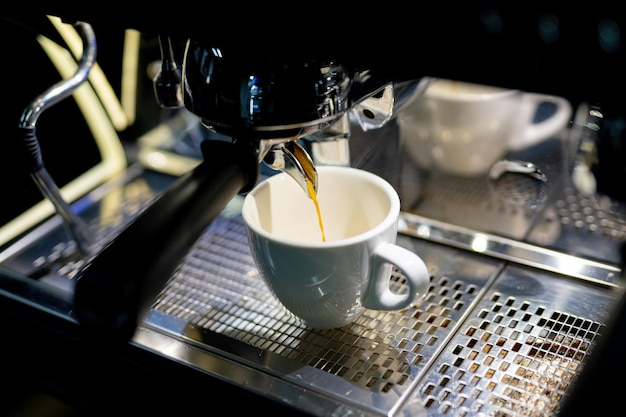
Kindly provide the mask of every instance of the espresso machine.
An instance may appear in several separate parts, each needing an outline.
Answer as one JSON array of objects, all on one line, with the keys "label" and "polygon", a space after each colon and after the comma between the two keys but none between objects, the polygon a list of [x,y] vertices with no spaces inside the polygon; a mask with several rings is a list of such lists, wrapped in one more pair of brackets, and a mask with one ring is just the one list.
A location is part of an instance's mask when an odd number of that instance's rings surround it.
[{"label": "espresso machine", "polygon": [[[21,363],[15,378],[31,380],[67,402],[90,412],[119,409],[124,402],[137,411],[167,410],[184,414],[215,407],[217,393],[244,400],[227,404],[235,411],[270,410],[307,415],[597,415],[624,408],[619,396],[623,383],[605,381],[606,375],[622,373],[622,229],[624,128],[622,20],[614,5],[596,4],[592,9],[574,10],[531,4],[502,8],[487,1],[460,6],[420,5],[419,13],[407,13],[400,1],[374,7],[351,1],[329,0],[294,2],[286,0],[264,4],[242,1],[216,6],[210,13],[181,7],[159,13],[125,10],[117,16],[55,4],[3,13],[7,25],[28,29],[50,57],[64,56],[39,35],[73,52],[72,69],[39,91],[18,94],[10,147],[19,174],[28,178],[49,204],[47,216],[2,243],[2,321],[12,342],[4,359]],[[347,164],[376,172],[394,184],[403,199],[400,243],[422,255],[431,270],[431,287],[424,301],[410,310],[390,313],[369,312],[348,328],[328,330],[308,329],[284,311],[255,275],[237,208],[237,201],[265,175],[284,170],[298,183],[316,182],[316,164]],[[550,187],[517,179],[503,185],[519,199],[501,201],[497,183],[444,177],[417,169],[406,158],[395,120],[437,77],[557,95],[568,99],[576,111],[562,135],[539,147],[512,156],[531,163],[551,178]],[[125,132],[129,144],[100,147],[136,157],[138,163],[116,165],[115,175],[69,199],[50,154],[63,148],[63,140],[45,146],[38,139],[53,135],[73,115],[63,107],[88,83],[97,91],[93,78],[116,43],[106,36],[135,30],[158,51],[149,93],[140,95],[154,106],[145,132]],[[163,131],[175,148],[191,137],[199,138],[180,172],[160,172],[151,164],[166,152],[143,144]],[[578,190],[580,171],[594,187]],[[89,150],[80,150],[71,160],[86,160]],[[125,213],[109,209],[110,200],[119,202]],[[21,50],[20,62],[27,66],[30,54]],[[69,25],[74,31],[73,43],[64,36]],[[403,278],[397,271],[392,279],[401,287]]]}]

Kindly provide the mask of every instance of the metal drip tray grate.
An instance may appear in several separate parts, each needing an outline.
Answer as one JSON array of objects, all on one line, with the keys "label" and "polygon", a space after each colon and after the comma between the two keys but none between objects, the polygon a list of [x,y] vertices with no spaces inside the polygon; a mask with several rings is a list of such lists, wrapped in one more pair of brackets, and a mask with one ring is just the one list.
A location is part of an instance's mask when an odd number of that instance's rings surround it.
[{"label": "metal drip tray grate", "polygon": [[[393,390],[402,392],[408,390],[415,379],[446,341],[458,322],[480,293],[481,289],[498,269],[495,263],[468,259],[457,255],[447,268],[441,261],[443,257],[434,252],[427,263],[434,273],[428,294],[421,303],[403,311],[383,312],[368,310],[352,324],[338,329],[324,330],[307,328],[283,308],[275,299],[258,276],[248,249],[244,228],[239,215],[231,218],[221,216],[217,219],[190,252],[153,306],[154,310],[185,320],[195,328],[217,333],[305,365],[314,367],[337,376],[371,393],[384,393]],[[469,275],[456,277],[440,272],[454,267],[455,263],[463,265]],[[404,286],[404,277],[394,269],[391,283],[397,287]],[[375,401],[371,401],[370,407],[375,407]],[[221,346],[225,351],[229,346]]]},{"label": "metal drip tray grate", "polygon": [[[583,262],[556,252],[550,255],[561,267],[586,266],[585,279],[573,274],[561,275],[544,268],[451,244],[453,237],[457,242],[488,235],[465,233],[449,224],[444,235],[437,237],[439,223],[418,217],[413,232],[399,235],[397,243],[417,253],[426,261],[432,280],[424,300],[408,309],[391,312],[366,311],[359,319],[345,327],[329,330],[307,328],[280,305],[259,277],[250,254],[240,212],[241,197],[236,197],[196,242],[155,301],[134,342],[202,372],[210,373],[315,415],[442,416],[496,415],[501,416],[555,416],[609,317],[614,299],[616,269],[608,265]],[[162,189],[161,180],[138,178],[123,185],[123,199],[118,192],[110,192],[89,211],[102,240],[114,235]],[[59,230],[50,232],[51,245],[31,244],[2,264],[18,271],[50,271],[29,275],[34,279],[57,286],[73,279],[80,264],[62,263]],[[568,241],[551,241],[569,247],[573,237],[590,235],[579,226],[568,232],[573,222],[551,220],[562,227],[558,236]],[[584,204],[563,198],[554,207],[561,219],[585,211]],[[517,240],[503,241],[491,236],[498,245],[508,244],[511,255],[529,249]],[[405,285],[405,277],[395,269],[390,280],[400,291]],[[609,245],[615,242],[603,233],[594,233]],[[542,229],[539,222],[533,231]]]},{"label": "metal drip tray grate", "polygon": [[[618,288],[620,244],[626,235],[626,215],[608,210],[604,202],[575,193],[565,171],[562,139],[556,138],[506,157],[536,163],[550,181],[539,184],[511,175],[494,184],[483,178],[458,178],[418,168],[399,142],[397,124],[389,122],[385,128],[362,132],[356,123],[351,126],[350,165],[377,173],[394,185],[401,197],[404,211],[397,243],[422,256],[432,276],[429,291],[421,302],[402,311],[382,312],[368,310],[352,324],[333,330],[309,329],[282,307],[259,277],[250,253],[240,213],[241,197],[236,197],[197,241],[161,291],[132,343],[184,367],[208,374],[313,415],[336,416],[555,416],[589,357],[610,316]],[[52,219],[0,255],[1,267],[21,275],[17,286],[11,277],[2,277],[0,289],[24,298],[71,318],[73,281],[86,262],[70,258],[73,251],[59,219]],[[82,213],[97,233],[98,244],[106,244],[175,179],[135,165],[128,175],[89,194]],[[405,277],[394,269],[390,283],[400,291],[405,285]],[[42,291],[51,284],[55,292]],[[58,302],[59,287],[64,298]]]},{"label": "metal drip tray grate", "polygon": [[[283,372],[282,360],[292,369],[316,368],[332,378],[293,381],[325,395],[336,396],[338,392],[346,392],[341,401],[366,409],[369,413],[385,415],[395,408],[426,410],[429,415],[551,415],[557,408],[599,333],[613,297],[609,289],[556,275],[505,265],[492,259],[405,236],[399,236],[399,243],[421,254],[431,271],[431,285],[425,299],[420,304],[399,312],[378,312],[369,310],[352,324],[339,329],[325,330],[307,328],[285,310],[275,299],[258,276],[248,249],[244,227],[238,214],[218,218],[192,249],[153,306],[155,312],[172,316],[187,323],[181,334],[201,344],[210,339],[212,349],[240,354],[234,358],[247,366],[257,367],[269,373]],[[396,285],[402,286],[404,277],[395,270],[392,279]],[[152,325],[162,327],[161,321],[153,320]],[[257,348],[263,351],[262,357],[254,354]],[[225,337],[209,337],[214,333]]]},{"label": "metal drip tray grate", "polygon": [[535,244],[552,247],[577,256],[593,259],[597,259],[616,264],[621,262],[620,246],[626,237],[626,218],[622,208],[618,207],[605,196],[588,196],[576,191],[573,187],[567,186],[557,195],[553,204],[543,210],[540,219],[528,235],[528,241]]},{"label": "metal drip tray grate", "polygon": [[[557,298],[564,288],[560,278],[539,281],[524,271],[515,271],[502,277],[486,295],[449,344],[415,394],[434,415],[464,416],[477,414],[507,416],[521,415],[554,416],[569,387],[573,383],[602,328],[601,317],[594,317],[596,302],[605,303],[609,301],[603,293],[596,288],[571,288],[566,291],[576,291],[576,306],[573,300],[562,304]],[[531,283],[521,291],[513,285],[527,282]]]}]

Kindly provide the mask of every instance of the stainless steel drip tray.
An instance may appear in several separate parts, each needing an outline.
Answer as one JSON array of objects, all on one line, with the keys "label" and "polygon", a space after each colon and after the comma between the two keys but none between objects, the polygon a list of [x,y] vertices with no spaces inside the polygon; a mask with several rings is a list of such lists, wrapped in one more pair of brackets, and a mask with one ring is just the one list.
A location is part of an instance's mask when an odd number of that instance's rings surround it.
[{"label": "stainless steel drip tray", "polygon": [[[440,415],[480,413],[487,415],[549,415],[555,412],[576,376],[608,317],[616,289],[609,281],[573,278],[522,265],[508,264],[502,260],[407,235],[400,235],[399,243],[422,255],[431,272],[431,285],[426,298],[409,309],[395,312],[368,311],[351,325],[339,329],[323,330],[306,328],[276,301],[258,276],[248,250],[243,225],[235,207],[217,219],[190,252],[158,298],[143,328],[137,334],[136,341],[206,372],[216,374],[264,395],[317,415]],[[403,285],[404,277],[394,270],[393,285]],[[155,334],[171,336],[167,346]],[[597,274],[613,275],[610,267]],[[207,355],[224,361],[206,360]]]},{"label": "stainless steel drip tray", "polygon": [[[198,240],[162,290],[131,343],[187,367],[205,373],[313,415],[330,416],[365,415],[445,416],[450,415],[555,415],[606,323],[617,294],[617,268],[510,240],[413,215],[404,216],[398,243],[420,254],[430,268],[431,284],[427,296],[419,303],[404,311],[380,312],[369,310],[352,324],[339,329],[325,330],[307,328],[282,308],[258,276],[250,254],[240,214],[241,197],[236,197]],[[2,254],[2,268],[18,268],[20,273],[31,277],[19,280],[19,289],[8,275],[0,280],[0,292],[16,295],[71,318],[71,283],[82,264],[64,258],[63,233],[51,224],[49,229],[39,229],[10,254]],[[125,180],[93,198],[93,207],[83,214],[97,230],[100,241],[105,242],[147,205],[168,183],[144,173]],[[404,286],[404,276],[394,270],[391,285]],[[28,282],[38,289],[36,298]],[[54,292],[62,302],[54,304]],[[68,286],[58,285],[65,277]]]}]

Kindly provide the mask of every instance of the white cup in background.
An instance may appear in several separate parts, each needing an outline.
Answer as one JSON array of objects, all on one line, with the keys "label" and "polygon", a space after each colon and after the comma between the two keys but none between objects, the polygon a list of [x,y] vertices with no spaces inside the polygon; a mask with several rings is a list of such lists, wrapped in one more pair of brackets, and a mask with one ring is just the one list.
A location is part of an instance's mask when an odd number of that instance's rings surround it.
[{"label": "white cup in background", "polygon": [[[422,94],[418,95],[396,114],[401,144],[421,168],[434,169],[457,176],[476,176],[485,174],[495,162],[503,158],[507,152],[519,150],[537,144],[558,134],[568,125],[572,112],[572,106],[567,100],[561,97],[444,79],[434,79]],[[554,106],[554,111],[542,120],[536,122],[535,117],[540,105],[547,103]]]},{"label": "white cup in background", "polygon": [[[366,308],[378,310],[398,310],[409,307],[420,300],[428,290],[430,279],[427,267],[417,254],[396,244],[397,231],[400,209],[400,201],[396,190],[384,179],[370,172],[349,167],[333,166],[319,166],[318,171],[318,199],[326,240],[322,241],[322,235],[314,202],[291,177],[282,173],[267,178],[246,195],[242,207],[242,214],[252,255],[259,272],[269,288],[285,308],[311,328],[334,328],[346,325],[358,318]],[[399,291],[391,281],[393,264],[406,278],[405,291]]]}]

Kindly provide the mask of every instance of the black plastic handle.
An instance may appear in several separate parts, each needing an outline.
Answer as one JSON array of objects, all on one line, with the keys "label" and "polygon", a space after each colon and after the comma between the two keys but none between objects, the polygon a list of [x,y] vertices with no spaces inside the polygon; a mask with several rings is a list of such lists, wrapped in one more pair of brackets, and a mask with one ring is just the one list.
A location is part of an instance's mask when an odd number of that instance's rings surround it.
[{"label": "black plastic handle", "polygon": [[201,144],[204,161],[192,171],[182,176],[100,253],[94,259],[82,272],[77,281],[74,296],[75,316],[87,336],[106,343],[128,342],[132,337],[137,326],[150,308],[156,297],[190,248],[236,194],[249,190],[256,182],[259,170],[258,159],[254,146],[248,143],[238,144],[215,141],[206,141]]}]

